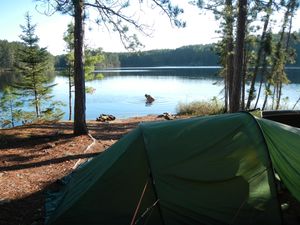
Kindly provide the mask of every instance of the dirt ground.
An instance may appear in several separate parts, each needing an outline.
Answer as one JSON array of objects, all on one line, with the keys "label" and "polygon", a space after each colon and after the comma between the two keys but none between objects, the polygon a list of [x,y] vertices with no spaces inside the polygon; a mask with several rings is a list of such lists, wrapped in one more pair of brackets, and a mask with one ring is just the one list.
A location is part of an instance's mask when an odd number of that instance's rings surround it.
[{"label": "dirt ground", "polygon": [[[158,120],[164,119],[156,116],[146,116],[108,122],[104,122],[88,121],[88,128],[92,137],[87,135],[77,136],[72,135],[72,123],[68,122],[60,122],[52,124],[36,124],[17,127],[13,129],[0,129],[0,225],[40,225],[44,224],[44,195],[45,191],[52,187],[56,181],[70,173],[74,169],[81,163],[90,158],[100,154],[119,139],[142,122]],[[300,217],[293,216],[292,220],[296,219]],[[292,213],[300,213],[298,209]],[[287,223],[290,224],[300,224],[300,219],[298,223]],[[291,201],[288,197],[287,201]]]},{"label": "dirt ground", "polygon": [[39,225],[44,224],[44,193],[56,181],[68,174],[81,163],[89,158],[98,155],[135,127],[141,122],[164,119],[156,116],[147,116],[107,122],[88,121],[88,128],[94,140],[89,135],[76,136],[72,135],[72,123],[68,122],[60,122],[53,124],[36,124],[17,127],[13,129],[0,129],[0,225]]}]

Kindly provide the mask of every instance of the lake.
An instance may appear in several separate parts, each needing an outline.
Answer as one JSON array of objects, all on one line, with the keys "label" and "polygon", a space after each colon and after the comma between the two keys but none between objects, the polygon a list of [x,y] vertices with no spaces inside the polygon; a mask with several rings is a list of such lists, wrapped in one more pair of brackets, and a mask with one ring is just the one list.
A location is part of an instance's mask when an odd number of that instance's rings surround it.
[{"label": "lake", "polygon": [[[104,75],[104,79],[87,82],[86,86],[95,88],[95,93],[86,95],[86,116],[88,120],[94,120],[101,114],[111,114],[119,118],[125,118],[153,114],[161,114],[165,112],[176,113],[176,108],[179,103],[188,103],[193,101],[206,100],[210,100],[215,97],[221,101],[223,97],[223,82],[217,75],[218,67],[145,67],[141,68],[122,68],[110,69],[95,71]],[[300,96],[300,80],[299,78],[300,68],[291,68],[287,70],[292,83],[283,87],[283,98],[288,97],[288,101],[283,102],[285,106],[291,108]],[[55,99],[68,103],[68,78],[56,75],[53,82],[58,84],[54,87],[53,92]],[[152,105],[145,105],[145,94],[149,94],[155,98],[155,100]],[[64,106],[62,111],[66,112],[64,119],[68,119],[68,107]]]}]

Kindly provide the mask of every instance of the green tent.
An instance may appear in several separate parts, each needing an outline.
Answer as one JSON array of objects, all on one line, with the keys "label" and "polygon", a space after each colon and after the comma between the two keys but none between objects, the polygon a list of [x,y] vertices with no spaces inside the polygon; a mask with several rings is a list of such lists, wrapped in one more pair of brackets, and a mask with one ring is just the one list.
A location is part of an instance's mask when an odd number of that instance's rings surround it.
[{"label": "green tent", "polygon": [[293,195],[300,201],[300,129],[263,119],[258,119],[247,113],[223,114],[222,115],[161,122],[143,123],[103,153],[86,163],[63,180],[64,184],[59,192],[49,194],[46,206],[47,212],[47,224],[64,225],[118,225],[142,224],[161,225],[194,225],[209,224],[213,225],[234,224],[240,225],[247,224],[251,225],[282,224],[280,205],[278,201],[275,182],[274,169]]}]

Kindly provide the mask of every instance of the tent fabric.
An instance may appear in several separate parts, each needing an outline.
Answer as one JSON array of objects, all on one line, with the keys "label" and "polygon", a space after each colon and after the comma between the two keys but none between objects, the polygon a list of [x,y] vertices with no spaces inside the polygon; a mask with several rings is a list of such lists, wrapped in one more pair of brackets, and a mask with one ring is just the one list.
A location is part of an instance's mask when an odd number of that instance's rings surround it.
[{"label": "tent fabric", "polygon": [[281,179],[288,189],[297,200],[300,201],[300,139],[300,129],[289,126],[281,123],[273,122],[268,120],[258,119],[258,121],[261,127],[265,137],[271,157],[274,169],[275,169]]},{"label": "tent fabric", "polygon": [[[298,189],[299,185],[290,180],[298,177],[297,161],[290,161],[293,154],[298,154],[296,145],[300,146],[299,131],[291,132],[286,128],[265,120],[257,120],[248,113],[236,113],[223,115],[202,117],[181,120],[144,123],[123,138],[103,153],[82,166],[71,174],[59,192],[49,194],[46,206],[47,216],[47,224],[79,224],[101,224],[105,225],[122,224],[130,224],[137,209],[137,215],[133,224],[193,225],[206,224],[216,225],[227,224],[282,224],[280,207],[278,202],[272,164],[280,176],[285,176],[296,194],[300,193]],[[281,137],[282,133],[290,142],[286,143]],[[148,183],[146,191],[142,194],[146,183]],[[284,152],[284,161],[280,153]],[[141,206],[136,207],[141,199]],[[290,166],[283,166],[288,162]]]}]

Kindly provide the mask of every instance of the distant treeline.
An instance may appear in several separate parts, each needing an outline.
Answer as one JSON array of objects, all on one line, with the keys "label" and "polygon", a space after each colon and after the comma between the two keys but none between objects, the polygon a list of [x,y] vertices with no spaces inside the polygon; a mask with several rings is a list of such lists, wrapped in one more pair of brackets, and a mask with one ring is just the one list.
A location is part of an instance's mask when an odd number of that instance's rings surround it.
[{"label": "distant treeline", "polygon": [[[104,61],[97,63],[95,67],[100,68],[125,67],[136,67],[159,66],[212,66],[217,65],[218,59],[217,55],[214,52],[212,43],[207,45],[201,45],[185,46],[180,48],[174,49],[155,50],[147,51],[136,52],[118,53],[114,53],[102,52],[101,49],[92,50],[93,54],[100,54],[104,55]],[[65,55],[56,56],[55,68],[62,68],[66,67]]]},{"label": "distant treeline", "polygon": [[[175,49],[168,49],[145,51],[136,52],[116,53],[103,52],[101,49],[97,49],[91,50],[93,54],[100,54],[104,55],[104,60],[96,64],[96,68],[132,67],[162,66],[214,66],[218,65],[218,57],[214,50],[214,44],[207,44],[205,45],[195,45],[185,46]],[[9,42],[5,40],[0,40],[0,71],[9,70],[13,69],[16,59],[17,52],[21,45],[19,42]],[[53,62],[56,70],[66,68],[67,64],[65,55],[60,55],[56,56],[52,56]],[[300,45],[299,43],[294,46],[297,55],[300,55]],[[300,60],[296,60],[296,63],[289,66],[300,66]]]},{"label": "distant treeline", "polygon": [[156,50],[140,52],[132,53],[119,53],[119,60],[122,67],[128,67],[151,66],[214,66],[218,64],[218,57],[213,50],[214,47],[211,43],[206,45],[194,45],[181,47],[173,50],[169,49],[163,50]]},{"label": "distant treeline", "polygon": [[15,63],[16,59],[16,55],[18,50],[21,46],[21,43],[17,42],[9,42],[5,40],[0,40],[0,70],[11,70],[13,67]]},{"label": "distant treeline", "polygon": [[[18,60],[18,51],[24,47],[21,42],[9,42],[6,40],[0,40],[0,72],[3,71],[7,71],[14,70],[16,64]],[[48,52],[47,53],[49,57],[48,68],[50,68],[54,66],[55,57]]]},{"label": "distant treeline", "polygon": [[[97,50],[93,50],[95,54],[100,54],[104,55],[105,60],[95,66],[98,68],[129,67],[137,67],[160,66],[214,66],[218,65],[219,58],[214,50],[215,47],[214,44],[208,44],[204,45],[195,45],[185,46],[175,49],[168,49],[145,51],[135,52],[117,53],[113,53],[103,52],[99,49]],[[61,68],[65,67],[64,56],[64,55],[56,56],[56,68]],[[300,57],[300,45],[299,43],[293,44],[295,49],[296,55]],[[300,67],[300,61],[297,56],[295,63],[287,66],[291,66]]]}]

